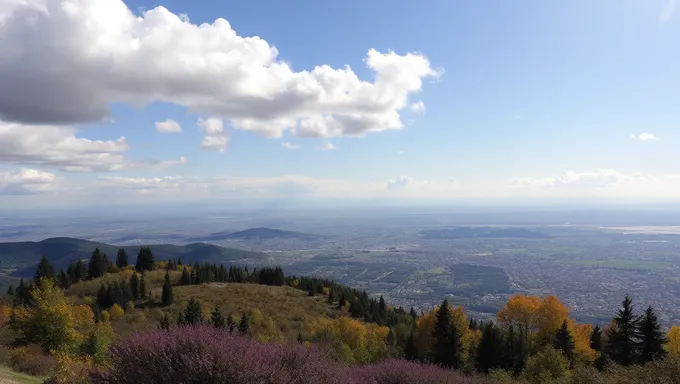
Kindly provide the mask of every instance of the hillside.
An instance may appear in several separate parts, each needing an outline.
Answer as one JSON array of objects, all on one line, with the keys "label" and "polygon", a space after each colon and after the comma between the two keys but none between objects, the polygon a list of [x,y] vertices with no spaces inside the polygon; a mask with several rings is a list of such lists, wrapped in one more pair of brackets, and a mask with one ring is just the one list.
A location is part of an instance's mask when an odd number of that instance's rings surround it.
[{"label": "hillside", "polygon": [[220,232],[201,237],[194,238],[197,241],[211,241],[234,240],[267,239],[296,239],[308,241],[319,239],[321,236],[317,235],[285,230],[275,229],[264,227],[258,227],[236,232]]},{"label": "hillside", "polygon": [[[31,276],[35,266],[44,254],[57,268],[64,267],[75,260],[82,259],[87,259],[91,256],[93,249],[99,247],[101,251],[114,258],[119,247],[118,246],[74,238],[61,237],[47,239],[37,242],[10,242],[0,243],[0,265],[6,267],[10,266],[19,267],[29,267],[14,274],[18,276]],[[266,254],[230,248],[226,248],[204,243],[193,243],[181,246],[166,244],[155,245],[151,246],[152,252],[157,259],[181,258],[185,263],[204,262],[225,262],[246,259],[264,260],[270,258]],[[132,263],[136,260],[136,256],[139,250],[140,246],[124,246]]]}]

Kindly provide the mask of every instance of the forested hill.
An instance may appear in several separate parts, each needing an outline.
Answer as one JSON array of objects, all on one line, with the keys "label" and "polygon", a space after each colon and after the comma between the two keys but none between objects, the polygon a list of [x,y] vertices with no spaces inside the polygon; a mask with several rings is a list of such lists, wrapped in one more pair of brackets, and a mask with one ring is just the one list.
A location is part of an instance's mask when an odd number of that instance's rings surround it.
[{"label": "forested hill", "polygon": [[321,236],[315,234],[311,234],[299,232],[276,229],[265,227],[260,227],[258,228],[252,228],[236,232],[219,232],[199,237],[194,238],[195,241],[210,241],[233,240],[267,239],[294,239],[310,241],[319,239]]},{"label": "forested hill", "polygon": [[[81,259],[89,259],[93,250],[98,247],[102,252],[114,258],[119,248],[124,248],[133,263],[136,259],[140,246],[127,246],[121,247],[113,245],[74,238],[64,237],[51,238],[36,242],[10,242],[0,243],[0,265],[7,266],[29,267],[23,273],[19,271],[19,275],[31,276],[37,264],[43,255],[58,268],[64,267],[71,262]],[[182,259],[185,263],[206,262],[224,262],[249,259],[250,260],[264,260],[271,257],[263,253],[247,251],[202,243],[194,243],[185,245],[160,244],[151,246],[154,254],[160,259]]]}]

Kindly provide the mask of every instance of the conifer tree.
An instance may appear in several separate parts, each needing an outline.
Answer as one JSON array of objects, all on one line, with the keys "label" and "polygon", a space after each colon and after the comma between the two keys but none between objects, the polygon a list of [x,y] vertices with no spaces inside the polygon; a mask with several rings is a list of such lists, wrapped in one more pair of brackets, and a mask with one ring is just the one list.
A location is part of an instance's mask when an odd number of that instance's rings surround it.
[{"label": "conifer tree", "polygon": [[211,321],[214,327],[218,328],[219,329],[224,329],[226,325],[226,320],[222,314],[219,309],[219,306],[216,305],[213,310],[211,314]]},{"label": "conifer tree", "polygon": [[300,344],[304,343],[304,340],[300,332],[298,332],[297,340]]},{"label": "conifer tree", "polygon": [[169,272],[166,272],[164,282],[162,289],[162,305],[164,306],[168,306],[172,304],[173,300],[173,288],[171,283],[170,280]]},{"label": "conifer tree", "polygon": [[135,271],[130,278],[130,289],[133,299],[134,300],[138,300],[140,297],[140,293],[139,278],[136,272]]},{"label": "conifer tree", "polygon": [[414,321],[416,320],[418,316],[416,312],[413,307],[411,307],[409,315],[411,316]]},{"label": "conifer tree", "polygon": [[232,316],[228,314],[227,319],[227,326],[228,328],[230,333],[233,333],[235,329],[236,325],[234,320]]},{"label": "conifer tree", "polygon": [[334,304],[335,299],[334,295],[334,292],[331,288],[331,290],[329,290],[329,294],[327,300],[328,304]]},{"label": "conifer tree", "polygon": [[379,299],[379,311],[384,312],[387,310],[387,306],[385,301],[382,295],[381,295]]},{"label": "conifer tree", "polygon": [[183,312],[180,311],[177,316],[176,323],[179,327],[180,326],[186,325],[186,324]]},{"label": "conifer tree", "polygon": [[341,293],[337,308],[340,309],[341,309],[345,306],[346,302],[346,298],[344,292],[341,292]]},{"label": "conifer tree", "polygon": [[203,319],[201,311],[201,306],[200,301],[192,297],[188,303],[184,313],[184,324],[189,325],[199,324],[199,323],[203,322]]},{"label": "conifer tree", "polygon": [[154,257],[149,247],[141,247],[139,251],[135,267],[138,272],[145,271],[145,270],[149,271],[155,269],[155,262]]},{"label": "conifer tree", "polygon": [[636,356],[638,341],[638,331],[639,317],[634,315],[632,301],[629,296],[626,296],[622,303],[622,307],[617,313],[613,320],[615,326],[607,330],[607,340],[606,351],[608,356],[614,361],[625,366],[632,364],[636,360]]},{"label": "conifer tree", "polygon": [[491,321],[483,325],[482,330],[482,337],[477,347],[475,358],[475,366],[478,371],[484,373],[488,373],[492,370],[501,367],[503,360],[503,340],[499,329]]},{"label": "conifer tree", "polygon": [[93,252],[88,265],[88,272],[87,274],[89,279],[99,278],[107,271],[107,267],[106,263],[105,256],[97,246]]},{"label": "conifer tree", "polygon": [[128,262],[128,257],[127,253],[125,249],[121,247],[121,248],[118,249],[116,260],[116,264],[119,268],[123,269],[127,267],[129,263]]},{"label": "conifer tree", "polygon": [[177,265],[179,266],[183,266],[183,263],[181,258],[182,257],[178,258]]},{"label": "conifer tree", "polygon": [[145,274],[146,273],[142,272],[139,285],[139,295],[141,299],[146,298],[147,294],[147,292]]},{"label": "conifer tree", "polygon": [[652,361],[661,359],[665,357],[667,352],[664,346],[668,341],[659,324],[658,319],[652,307],[649,306],[640,320],[638,327],[639,342],[638,345],[640,363],[646,363]]},{"label": "conifer tree", "polygon": [[596,351],[600,352],[602,349],[602,331],[598,324],[596,324],[596,326],[593,330],[591,334],[590,341],[590,348]]},{"label": "conifer tree", "polygon": [[180,285],[191,285],[191,276],[186,267],[184,267],[182,271],[182,274],[180,280]]},{"label": "conifer tree", "polygon": [[418,359],[418,351],[416,345],[414,332],[412,330],[407,340],[404,350],[404,358],[407,360],[414,361]]},{"label": "conifer tree", "polygon": [[44,255],[41,260],[37,267],[36,271],[34,275],[34,282],[37,284],[41,278],[53,280],[55,276],[55,270],[51,263],[47,259]]},{"label": "conifer tree", "polygon": [[97,304],[99,308],[106,308],[109,306],[108,303],[107,289],[106,288],[102,282],[99,287],[97,295]]},{"label": "conifer tree", "polygon": [[555,339],[555,343],[554,347],[563,353],[567,359],[571,362],[573,361],[575,344],[572,336],[568,328],[567,320],[564,320],[560,328],[556,332]]},{"label": "conifer tree", "polygon": [[10,285],[8,288],[7,293],[6,291],[7,295],[14,296],[14,294],[15,294],[13,285]]},{"label": "conifer tree", "polygon": [[445,367],[458,368],[460,363],[460,337],[458,329],[452,326],[450,309],[446,298],[440,306],[437,312],[436,323],[433,332],[433,336],[435,340],[435,344],[433,350],[432,361]]},{"label": "conifer tree", "polygon": [[74,269],[74,277],[73,281],[75,282],[79,282],[85,280],[87,276],[87,271],[86,271],[84,263],[79,259],[76,263]]},{"label": "conifer tree", "polygon": [[308,296],[310,296],[311,297],[316,295],[316,289],[314,285],[315,284],[313,284],[309,286],[308,292]]},{"label": "conifer tree", "polygon": [[238,326],[239,332],[244,335],[248,334],[248,333],[250,326],[250,322],[248,317],[246,313],[244,311],[241,316],[240,322]]},{"label": "conifer tree", "polygon": [[397,345],[397,342],[396,335],[393,329],[390,326],[387,336],[386,340],[388,346],[393,347]]}]

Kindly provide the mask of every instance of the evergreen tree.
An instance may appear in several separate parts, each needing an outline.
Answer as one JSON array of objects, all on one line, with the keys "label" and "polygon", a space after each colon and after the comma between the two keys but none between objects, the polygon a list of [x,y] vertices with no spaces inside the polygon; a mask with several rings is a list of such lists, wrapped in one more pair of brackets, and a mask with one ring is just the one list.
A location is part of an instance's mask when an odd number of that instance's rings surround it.
[{"label": "evergreen tree", "polygon": [[334,304],[335,299],[334,295],[334,292],[331,288],[331,290],[329,290],[329,294],[327,300],[328,304]]},{"label": "evergreen tree", "polygon": [[127,253],[125,249],[121,247],[121,248],[118,249],[116,260],[116,265],[121,269],[123,269],[127,267],[129,263],[128,262],[128,257]]},{"label": "evergreen tree", "polygon": [[147,291],[145,279],[145,274],[146,273],[142,272],[139,285],[139,295],[141,299],[146,298],[147,294]]},{"label": "evergreen tree", "polygon": [[381,295],[379,299],[379,311],[384,312],[387,310],[387,306],[385,301],[382,295]]},{"label": "evergreen tree", "polygon": [[106,287],[102,284],[100,284],[97,295],[97,304],[99,308],[108,308],[108,300],[107,291]]},{"label": "evergreen tree", "polygon": [[201,311],[201,305],[199,301],[192,297],[187,305],[185,309],[184,316],[184,324],[188,325],[192,325],[202,323],[203,319]]},{"label": "evergreen tree", "polygon": [[649,306],[640,320],[638,326],[639,344],[638,342],[639,360],[642,364],[652,361],[664,358],[666,356],[667,352],[664,346],[668,341],[665,335],[661,330],[656,314],[651,306]]},{"label": "evergreen tree", "polygon": [[410,312],[409,314],[414,321],[416,320],[418,316],[413,307],[411,307]]},{"label": "evergreen tree", "polygon": [[342,292],[340,296],[340,297],[337,308],[340,309],[345,306],[346,302],[346,298],[344,292]]},{"label": "evergreen tree", "polygon": [[181,258],[182,257],[178,258],[177,265],[179,266],[183,266],[183,263]]},{"label": "evergreen tree", "polygon": [[458,329],[452,326],[450,309],[446,298],[440,306],[437,312],[436,323],[433,332],[433,336],[435,340],[432,357],[433,362],[441,365],[445,367],[450,367],[457,369],[460,363],[460,337]]},{"label": "evergreen tree", "polygon": [[503,360],[503,340],[500,330],[491,321],[482,326],[482,337],[477,347],[475,358],[475,366],[478,371],[484,373],[488,373],[492,370],[501,367]]},{"label": "evergreen tree", "polygon": [[607,330],[607,340],[606,351],[610,359],[625,366],[632,364],[636,358],[638,338],[638,331],[639,317],[634,315],[632,301],[629,296],[626,296],[622,304],[622,308],[617,313],[613,320],[615,326]]},{"label": "evergreen tree", "polygon": [[47,259],[44,255],[42,258],[35,272],[34,277],[34,282],[37,284],[39,280],[43,278],[52,280],[55,276],[55,270],[51,263]]},{"label": "evergreen tree", "polygon": [[170,320],[168,315],[166,314],[165,314],[161,317],[159,325],[159,329],[164,330],[169,330],[170,328]]},{"label": "evergreen tree", "polygon": [[24,306],[29,304],[30,294],[30,285],[25,284],[23,279],[21,279],[15,291],[13,303],[14,306]]},{"label": "evergreen tree", "polygon": [[85,280],[87,276],[87,272],[84,263],[79,259],[76,263],[74,269],[74,277],[73,281],[75,282],[79,282]]},{"label": "evergreen tree", "polygon": [[304,343],[304,340],[300,332],[298,332],[297,340],[300,344]]},{"label": "evergreen tree", "polygon": [[186,267],[184,267],[182,271],[182,274],[180,280],[180,285],[191,285],[191,276]]},{"label": "evergreen tree", "polygon": [[248,317],[246,313],[244,311],[241,316],[240,322],[238,326],[239,332],[244,335],[248,334],[248,333],[250,326],[250,322]]},{"label": "evergreen tree", "polygon": [[418,359],[418,351],[416,345],[414,332],[412,331],[409,336],[406,343],[404,350],[404,356],[406,360],[414,361]]},{"label": "evergreen tree", "polygon": [[7,290],[7,295],[14,296],[15,293],[13,285],[10,285]]},{"label": "evergreen tree", "polygon": [[308,292],[308,296],[310,296],[311,297],[316,295],[316,288],[314,284],[313,284],[309,286]]},{"label": "evergreen tree", "polygon": [[141,247],[139,251],[135,267],[138,272],[145,271],[149,271],[155,269],[155,262],[154,257],[149,247]]},{"label": "evergreen tree", "polygon": [[568,328],[567,320],[564,320],[560,328],[556,332],[555,339],[555,343],[554,348],[562,352],[565,356],[571,362],[573,361],[575,344],[572,336]]},{"label": "evergreen tree", "polygon": [[229,330],[230,333],[233,333],[234,330],[236,325],[232,316],[228,314],[227,319],[227,326]]},{"label": "evergreen tree", "polygon": [[590,341],[590,348],[596,351],[600,352],[602,349],[602,331],[598,323],[595,328],[593,330],[591,334]]},{"label": "evergreen tree", "polygon": [[173,300],[173,288],[171,283],[170,280],[169,272],[166,272],[164,282],[162,289],[162,305],[164,306],[168,306],[172,304]]},{"label": "evergreen tree", "polygon": [[97,246],[93,252],[88,265],[88,272],[87,274],[89,279],[99,278],[104,275],[107,270],[105,255],[104,255]]},{"label": "evergreen tree", "polygon": [[183,312],[180,311],[178,314],[176,321],[176,323],[179,327],[180,326],[186,325],[186,324]]},{"label": "evergreen tree", "polygon": [[214,327],[218,328],[219,329],[224,329],[226,325],[226,320],[220,311],[218,306],[216,305],[213,310],[211,314],[211,321]]},{"label": "evergreen tree", "polygon": [[388,346],[393,347],[397,345],[397,342],[396,335],[393,329],[391,328],[389,328],[389,329],[386,340]]},{"label": "evergreen tree", "polygon": [[138,300],[140,297],[140,285],[139,278],[137,274],[138,273],[133,273],[131,277],[130,278],[130,283],[129,283],[132,296],[134,300]]}]

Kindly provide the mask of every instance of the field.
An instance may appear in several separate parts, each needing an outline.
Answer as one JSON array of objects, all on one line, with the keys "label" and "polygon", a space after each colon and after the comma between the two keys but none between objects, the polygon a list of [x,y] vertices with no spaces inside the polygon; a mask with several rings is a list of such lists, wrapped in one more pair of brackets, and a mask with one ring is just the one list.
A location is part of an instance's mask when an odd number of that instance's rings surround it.
[{"label": "field", "polygon": [[8,367],[0,364],[0,384],[40,384],[46,379],[33,376],[23,374],[15,372]]}]

